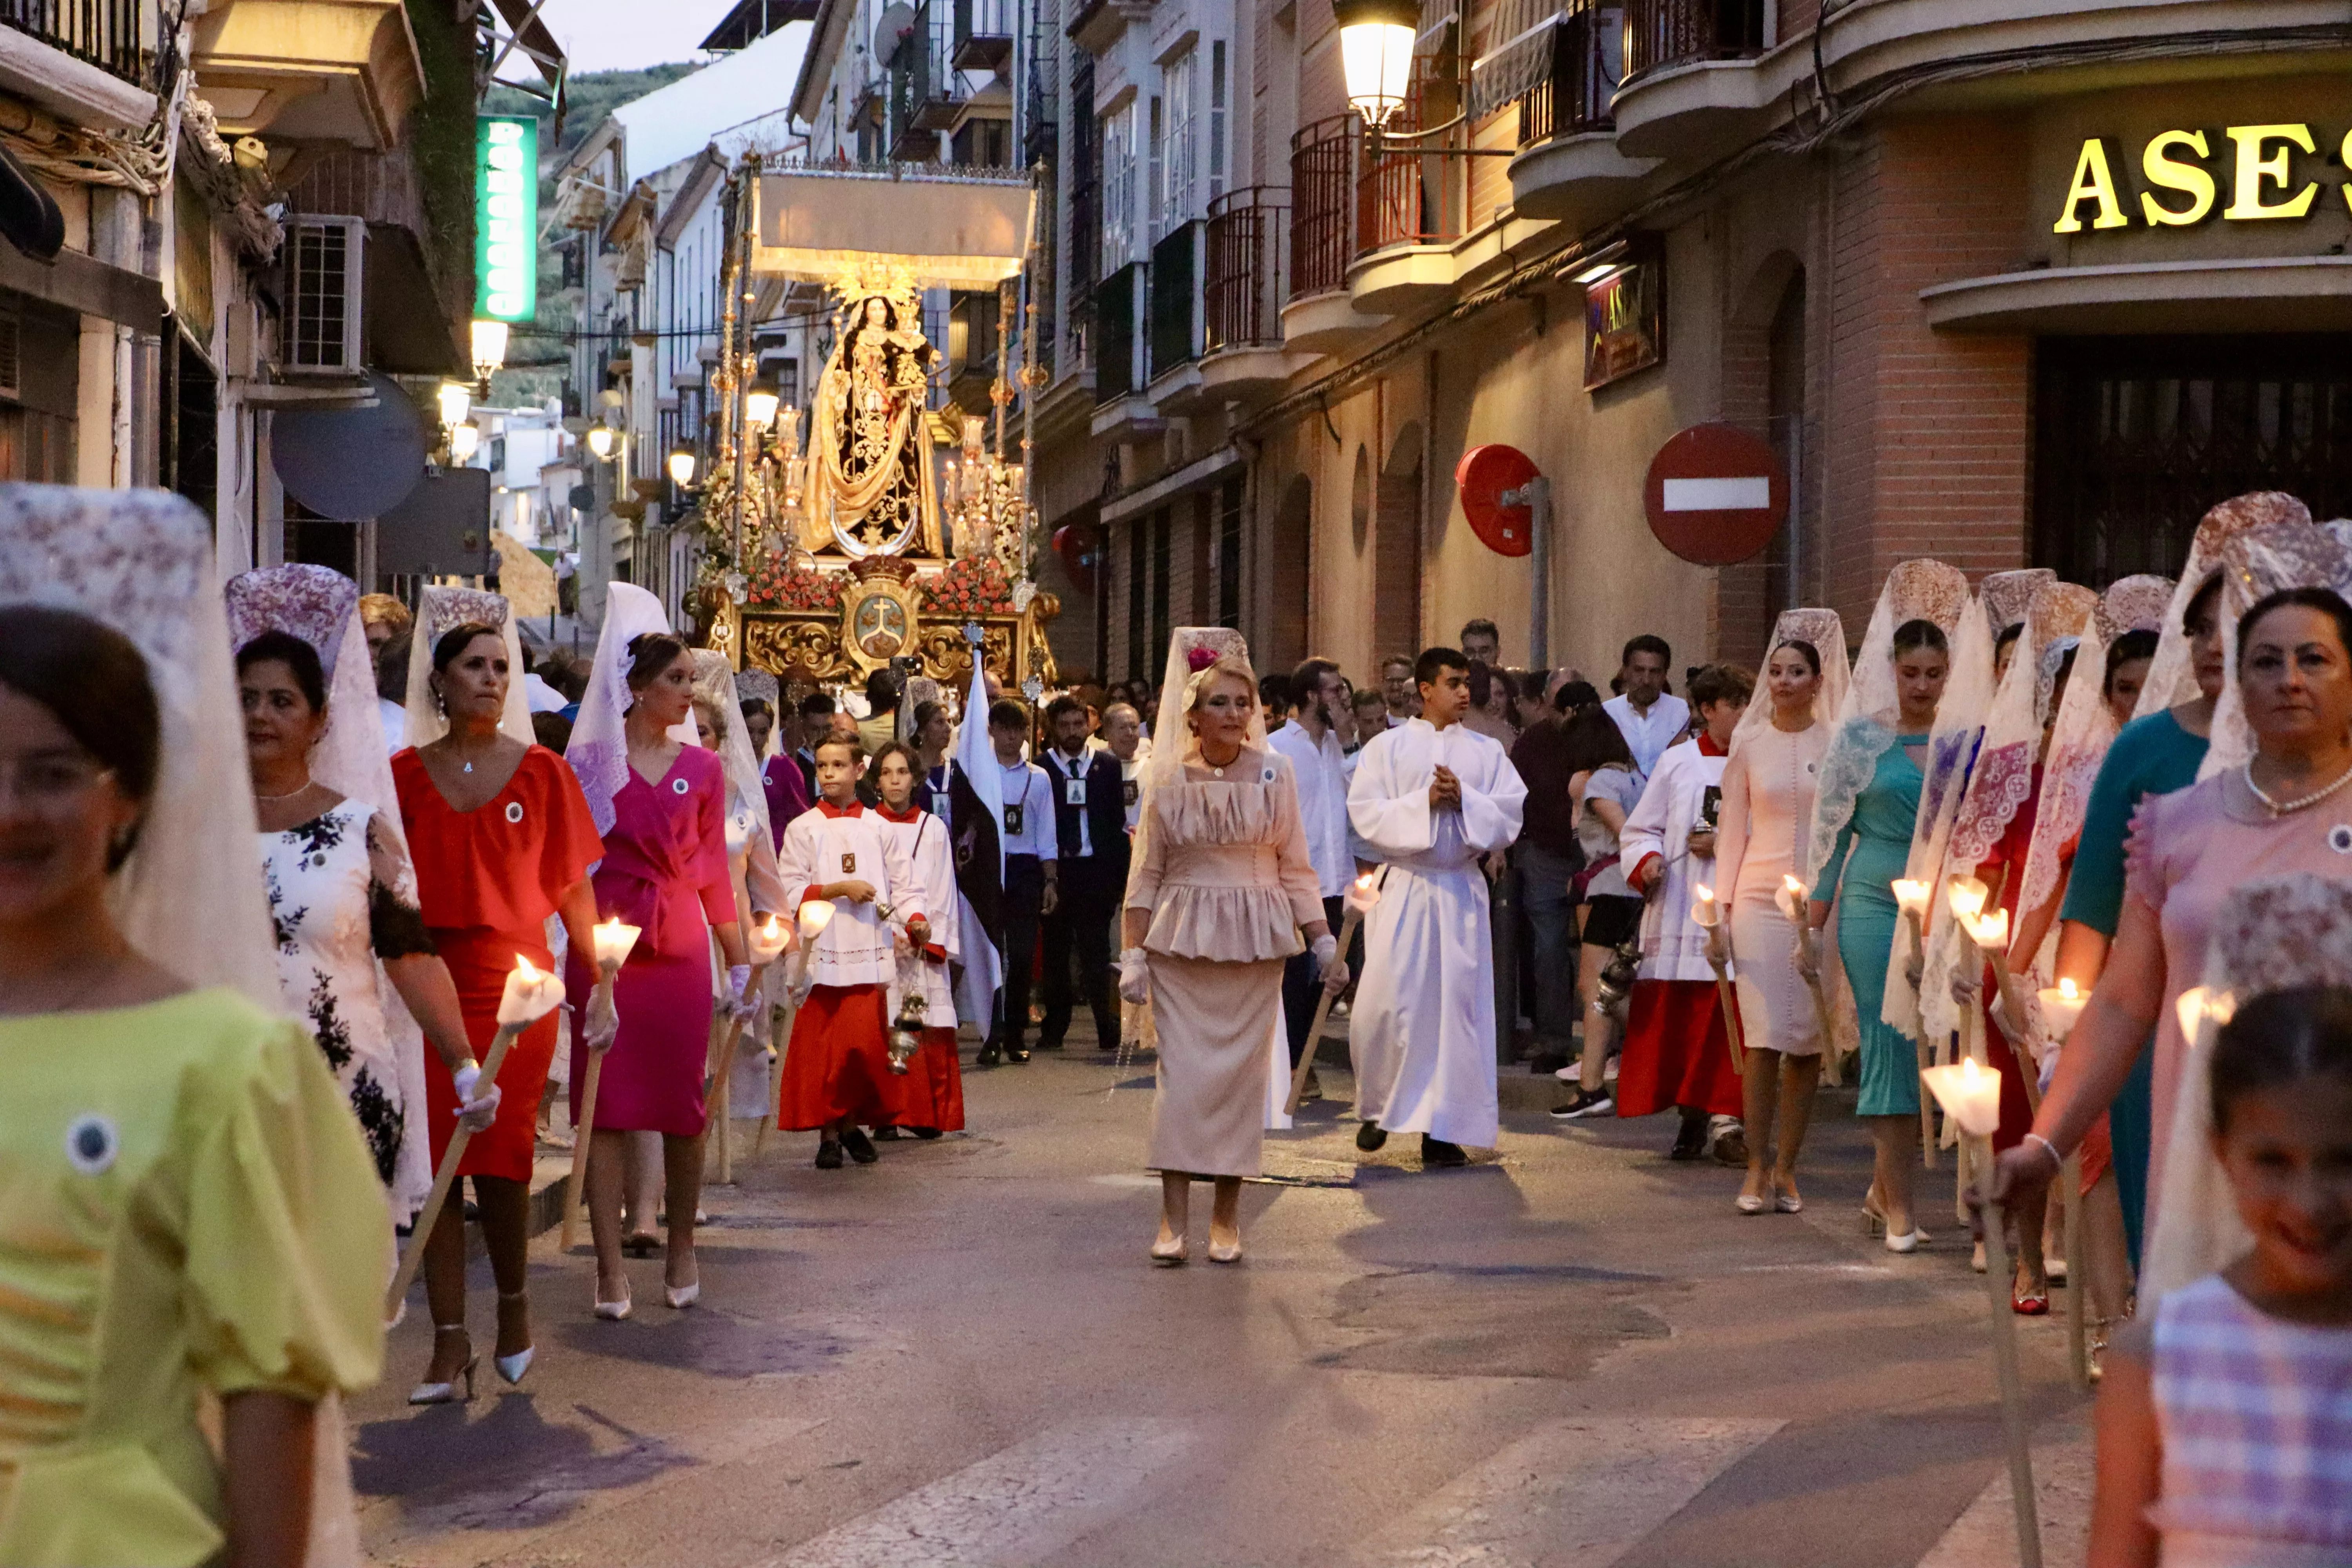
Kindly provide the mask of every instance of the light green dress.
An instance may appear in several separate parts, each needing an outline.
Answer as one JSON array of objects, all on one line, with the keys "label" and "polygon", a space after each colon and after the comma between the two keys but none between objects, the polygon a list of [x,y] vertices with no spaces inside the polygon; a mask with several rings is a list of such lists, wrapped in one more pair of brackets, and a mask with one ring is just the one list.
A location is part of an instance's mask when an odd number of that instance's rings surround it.
[{"label": "light green dress", "polygon": [[267,1015],[236,992],[209,988],[130,1008],[0,1019],[0,1563],[180,1565],[208,1562],[224,1545],[222,1476],[198,1423],[199,1396],[270,1390],[310,1400],[370,1385],[381,1372],[388,1209],[367,1146],[326,1062],[300,1025]]}]

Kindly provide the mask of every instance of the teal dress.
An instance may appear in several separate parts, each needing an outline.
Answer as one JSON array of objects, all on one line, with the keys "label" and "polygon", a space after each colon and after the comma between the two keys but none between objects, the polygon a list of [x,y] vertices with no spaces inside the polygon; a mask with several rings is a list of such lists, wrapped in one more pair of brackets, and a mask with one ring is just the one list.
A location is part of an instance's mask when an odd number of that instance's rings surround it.
[{"label": "teal dress", "polygon": [[[2125,846],[2132,816],[2145,797],[2176,792],[2192,784],[2208,752],[2210,741],[2185,731],[2168,710],[2133,721],[2121,730],[2103,761],[2091,792],[2060,915],[2061,921],[2079,922],[2112,941],[2118,926],[2125,889]],[[2108,1111],[2113,1165],[2126,1225],[2127,1246],[2135,1268],[2139,1263],[2152,1139],[2152,1051],[2143,1049]]]},{"label": "teal dress", "polygon": [[1841,830],[1811,896],[1817,901],[1838,901],[1838,951],[1854,996],[1860,1028],[1860,1082],[1857,1114],[1864,1116],[1916,1116],[1920,1105],[1916,1047],[1912,1041],[1879,1019],[1899,912],[1891,884],[1906,875],[1925,779],[1905,748],[1927,743],[1928,735],[1899,735],[1878,759],[1869,784],[1857,795],[1852,817]]}]

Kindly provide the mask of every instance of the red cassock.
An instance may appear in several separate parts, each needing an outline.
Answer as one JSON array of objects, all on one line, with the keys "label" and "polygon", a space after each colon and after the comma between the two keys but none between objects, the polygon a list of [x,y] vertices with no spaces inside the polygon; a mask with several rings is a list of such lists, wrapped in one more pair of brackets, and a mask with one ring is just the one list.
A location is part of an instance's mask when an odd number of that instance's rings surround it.
[{"label": "red cassock", "polygon": [[933,1026],[921,1031],[921,1047],[908,1065],[908,1074],[891,1078],[887,1090],[892,1125],[956,1131],[963,1129],[965,1121],[957,1029]]},{"label": "red cassock", "polygon": [[[603,851],[586,801],[570,768],[553,752],[533,745],[497,796],[481,807],[462,814],[449,806],[414,749],[404,749],[391,760],[396,791],[417,879],[423,917],[456,985],[469,1041],[478,1059],[487,1058],[507,977],[519,955],[545,970],[554,963],[545,942],[545,921]],[[531,1173],[536,1119],[558,1036],[551,1012],[515,1039],[498,1077],[502,1100],[493,1126],[469,1140],[460,1172],[527,1183]],[[425,1063],[429,1142],[436,1167],[455,1128],[455,1088],[438,1057],[428,1051]]]},{"label": "red cassock", "polygon": [[866,1127],[898,1123],[898,1090],[887,1066],[886,986],[871,984],[840,986],[814,985],[795,1017],[782,1068],[778,1127],[784,1131],[815,1131],[845,1120]]},{"label": "red cassock", "polygon": [[[632,767],[614,800],[614,818],[593,880],[600,921],[616,917],[641,931],[614,986],[620,1030],[600,1069],[596,1130],[652,1131],[680,1137],[699,1136],[706,1123],[705,1087],[714,1003],[710,928],[738,919],[726,847],[724,765],[715,752],[684,745],[662,780],[650,784]],[[566,958],[567,990],[577,1038],[583,1037],[585,1006],[597,978],[590,955],[575,945]],[[575,1070],[571,1084],[572,1113],[577,1120],[586,1074]]]},{"label": "red cassock", "polygon": [[1717,987],[1710,981],[1638,981],[1632,993],[1616,1095],[1618,1116],[1637,1117],[1679,1107],[1736,1116],[1742,1110],[1741,1080],[1734,1068]]}]

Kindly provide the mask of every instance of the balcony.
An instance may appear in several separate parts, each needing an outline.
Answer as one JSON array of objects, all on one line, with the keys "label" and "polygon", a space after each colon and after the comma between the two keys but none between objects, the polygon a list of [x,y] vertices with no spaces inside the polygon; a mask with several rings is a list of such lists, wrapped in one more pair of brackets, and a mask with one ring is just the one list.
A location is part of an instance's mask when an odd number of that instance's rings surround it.
[{"label": "balcony", "polygon": [[1657,166],[1657,160],[1627,158],[1618,147],[1612,100],[1624,74],[1624,6],[1614,0],[1575,0],[1558,19],[1549,37],[1529,40],[1546,51],[1545,70],[1518,100],[1520,153],[1508,164],[1515,209],[1523,217],[1565,220],[1580,227],[1606,216],[1625,190]]},{"label": "balcony", "polygon": [[1378,319],[1359,315],[1346,291],[1348,268],[1357,251],[1357,163],[1362,137],[1358,118],[1351,113],[1325,118],[1303,128],[1293,137],[1290,238],[1291,274],[1287,300],[1281,311],[1285,344],[1308,353],[1327,353],[1345,345],[1378,325]]},{"label": "balcony", "polygon": [[1203,396],[1213,401],[1245,401],[1278,387],[1310,363],[1309,356],[1284,352],[1280,313],[1285,295],[1290,216],[1287,187],[1253,186],[1225,193],[1211,204],[1205,231],[1203,289],[1205,353],[1200,365]]},{"label": "balcony", "polygon": [[[1461,161],[1427,154],[1410,146],[1374,142],[1361,154],[1357,189],[1358,258],[1347,274],[1355,309],[1370,315],[1395,315],[1427,305],[1451,292],[1455,279],[1452,245],[1464,234]],[[1454,83],[1418,75],[1391,125],[1395,132],[1408,134],[1453,117]]]},{"label": "balcony", "polygon": [[953,130],[958,118],[959,81],[949,57],[950,18],[944,0],[929,0],[915,10],[913,23],[888,61],[890,157],[897,162],[934,163],[940,159],[939,132]]},{"label": "balcony", "polygon": [[955,69],[996,72],[1009,65],[1013,50],[1014,7],[1011,0],[953,0],[953,30],[950,60]]},{"label": "balcony", "polygon": [[225,139],[266,134],[274,141],[331,142],[378,152],[401,144],[410,113],[425,95],[423,69],[400,0],[345,0],[320,5],[314,0],[216,0],[195,22],[192,61]]},{"label": "balcony", "polygon": [[1162,426],[1159,409],[1143,391],[1147,377],[1149,268],[1144,262],[1129,262],[1100,280],[1094,291],[1095,407],[1089,432],[1097,438],[1129,441],[1157,431]]},{"label": "balcony", "polygon": [[1625,79],[1629,83],[1652,72],[1706,61],[1753,58],[1764,48],[1764,0],[1626,0],[1623,24]]},{"label": "balcony", "polygon": [[147,26],[155,13],[138,0],[0,0],[0,86],[70,122],[104,130],[140,131],[153,120],[157,104],[148,87],[153,37]]},{"label": "balcony", "polygon": [[1150,375],[1154,385],[1193,363],[1202,356],[1202,298],[1199,285],[1203,274],[1201,254],[1204,226],[1199,219],[1178,225],[1153,246],[1149,273],[1149,324]]}]

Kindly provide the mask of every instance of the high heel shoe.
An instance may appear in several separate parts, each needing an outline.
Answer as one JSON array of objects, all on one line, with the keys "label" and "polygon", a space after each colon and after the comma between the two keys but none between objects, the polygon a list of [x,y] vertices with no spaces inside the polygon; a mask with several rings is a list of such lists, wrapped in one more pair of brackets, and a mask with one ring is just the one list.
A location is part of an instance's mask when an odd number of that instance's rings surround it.
[{"label": "high heel shoe", "polygon": [[617,1321],[627,1319],[633,1311],[633,1295],[625,1279],[623,1296],[616,1301],[607,1301],[597,1298],[593,1302],[593,1314],[600,1320]]},{"label": "high heel shoe", "polygon": [[2013,1279],[2011,1298],[2012,1310],[2016,1315],[2032,1317],[2048,1315],[2050,1310],[2048,1284],[2029,1289],[2021,1286]]},{"label": "high heel shoe", "polygon": [[1802,1212],[1804,1205],[1801,1195],[1791,1191],[1776,1187],[1773,1201],[1773,1207],[1777,1213],[1794,1215]]},{"label": "high heel shoe", "polygon": [[1915,1228],[1906,1234],[1898,1235],[1889,1230],[1885,1237],[1884,1245],[1888,1252],[1899,1255],[1913,1254],[1930,1240],[1927,1232]]},{"label": "high heel shoe", "polygon": [[1866,1194],[1861,1208],[1861,1224],[1864,1234],[1871,1237],[1885,1237],[1887,1233],[1886,1220],[1874,1187]]},{"label": "high heel shoe", "polygon": [[[518,1385],[531,1365],[535,1353],[535,1346],[527,1345],[522,1351],[511,1354],[495,1355],[493,1359],[494,1367],[500,1378],[509,1385]],[[498,1298],[502,1310],[509,1302],[520,1304],[518,1310],[528,1305],[528,1290],[510,1293],[500,1292]]]},{"label": "high heel shoe", "polygon": [[[447,1382],[421,1383],[413,1389],[407,1403],[414,1407],[459,1402],[456,1390],[457,1378]],[[474,1396],[475,1375],[479,1355],[470,1354],[457,1373],[464,1384],[464,1401],[470,1402]],[[466,1332],[463,1323],[453,1325],[436,1325],[436,1335]]]},{"label": "high heel shoe", "polygon": [[1183,1264],[1187,1257],[1187,1239],[1181,1234],[1162,1239],[1155,1239],[1150,1249],[1150,1256],[1155,1264],[1172,1267]]},{"label": "high heel shoe", "polygon": [[1218,1264],[1229,1264],[1238,1261],[1242,1255],[1242,1246],[1237,1233],[1230,1243],[1220,1242],[1215,1239],[1213,1234],[1207,1248],[1207,1258],[1211,1262]]},{"label": "high heel shoe", "polygon": [[1738,1212],[1745,1215],[1761,1215],[1772,1206],[1773,1196],[1769,1188],[1764,1194],[1753,1194],[1744,1192],[1738,1194],[1735,1200],[1735,1206]]}]

